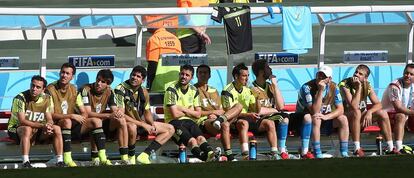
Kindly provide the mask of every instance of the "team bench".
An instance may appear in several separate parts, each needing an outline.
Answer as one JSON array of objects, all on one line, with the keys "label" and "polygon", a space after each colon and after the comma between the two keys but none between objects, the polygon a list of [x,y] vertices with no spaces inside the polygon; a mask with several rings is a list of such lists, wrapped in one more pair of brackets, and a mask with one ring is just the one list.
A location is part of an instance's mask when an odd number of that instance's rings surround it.
[{"label": "team bench", "polygon": [[[11,115],[11,111],[0,111],[0,131],[7,132],[7,122]],[[154,115],[155,120],[159,122],[164,122],[164,111],[162,106],[152,106],[150,109]],[[376,125],[375,125],[364,128],[363,132],[366,133],[373,133],[380,132],[380,128]],[[296,108],[296,104],[287,104],[284,109],[288,112],[290,113],[295,112]],[[409,119],[408,124],[407,122],[408,130],[412,132],[414,131],[414,119]],[[7,136],[2,136],[4,137],[0,137],[0,142],[14,142]],[[208,138],[214,138],[218,140],[221,136],[220,134],[214,135],[210,135],[206,134],[205,137]],[[155,139],[155,136],[151,136],[137,138],[140,140],[151,140]],[[395,113],[391,112],[387,113],[389,114],[392,123]],[[249,137],[254,137],[254,133],[250,132],[248,134]],[[294,134],[291,134],[291,130],[289,136],[294,136]]]}]

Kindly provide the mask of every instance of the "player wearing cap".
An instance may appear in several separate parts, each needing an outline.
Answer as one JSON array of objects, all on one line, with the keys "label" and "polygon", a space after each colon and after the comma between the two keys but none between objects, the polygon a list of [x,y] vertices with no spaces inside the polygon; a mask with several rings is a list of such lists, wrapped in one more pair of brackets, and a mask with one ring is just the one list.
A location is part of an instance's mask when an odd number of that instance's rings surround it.
[{"label": "player wearing cap", "polygon": [[[332,80],[332,69],[328,66],[321,66],[316,75],[316,79],[311,80],[306,83],[300,88],[298,98],[296,111],[291,118],[291,123],[294,125],[301,125],[302,153],[301,152],[303,158],[311,159],[315,156],[318,158],[322,158],[322,154],[320,140],[320,131],[321,125],[334,121],[333,125],[339,125],[340,152],[343,157],[348,157],[348,143],[349,131],[347,117],[343,114],[344,112],[341,95],[337,86]],[[314,156],[309,151],[308,153],[309,141],[312,130],[312,142],[314,150]]]}]

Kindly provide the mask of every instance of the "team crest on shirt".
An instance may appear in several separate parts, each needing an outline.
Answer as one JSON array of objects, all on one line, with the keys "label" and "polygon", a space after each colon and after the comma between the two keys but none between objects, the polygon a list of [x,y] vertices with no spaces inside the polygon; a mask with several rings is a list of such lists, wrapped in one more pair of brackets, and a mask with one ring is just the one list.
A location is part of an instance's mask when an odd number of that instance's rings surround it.
[{"label": "team crest on shirt", "polygon": [[43,112],[33,112],[29,110],[26,110],[26,111],[25,115],[28,120],[36,122],[42,122],[45,118],[45,116]]},{"label": "team crest on shirt", "polygon": [[102,109],[102,104],[100,103],[98,104],[97,104],[95,109],[96,113],[100,113]]},{"label": "team crest on shirt", "polygon": [[62,112],[63,114],[67,114],[68,108],[68,103],[65,99],[63,102],[62,100],[61,106]]},{"label": "team crest on shirt", "polygon": [[322,105],[321,109],[321,113],[324,114],[326,114],[332,112],[332,110],[331,105]]}]

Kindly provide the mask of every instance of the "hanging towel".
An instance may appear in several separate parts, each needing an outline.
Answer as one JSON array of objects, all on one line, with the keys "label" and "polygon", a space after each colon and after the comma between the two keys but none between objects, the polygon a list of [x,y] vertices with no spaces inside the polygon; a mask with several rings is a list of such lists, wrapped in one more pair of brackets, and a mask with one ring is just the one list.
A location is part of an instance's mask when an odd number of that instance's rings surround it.
[{"label": "hanging towel", "polygon": [[309,7],[303,6],[294,6],[290,7],[282,7],[282,19],[283,23],[282,28],[282,46],[283,50],[291,53],[302,54],[307,53],[309,48],[310,50],[313,46],[312,27],[311,11]]}]

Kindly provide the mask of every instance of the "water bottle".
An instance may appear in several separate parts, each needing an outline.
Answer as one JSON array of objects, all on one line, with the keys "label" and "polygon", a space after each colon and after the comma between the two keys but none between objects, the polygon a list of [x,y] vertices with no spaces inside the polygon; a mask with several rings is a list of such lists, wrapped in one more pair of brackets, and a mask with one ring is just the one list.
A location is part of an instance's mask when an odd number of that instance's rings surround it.
[{"label": "water bottle", "polygon": [[377,136],[379,137],[376,137],[377,153],[378,156],[383,155],[382,140],[383,139],[382,136]]},{"label": "water bottle", "polygon": [[179,146],[179,162],[181,163],[185,163],[187,162],[186,147],[184,145],[180,145],[182,146]]},{"label": "water bottle", "polygon": [[253,138],[250,142],[249,155],[249,160],[256,160],[257,158],[257,141],[254,139]]},{"label": "water bottle", "polygon": [[150,158],[151,162],[152,162],[156,161],[157,157],[155,150],[151,150]]}]

